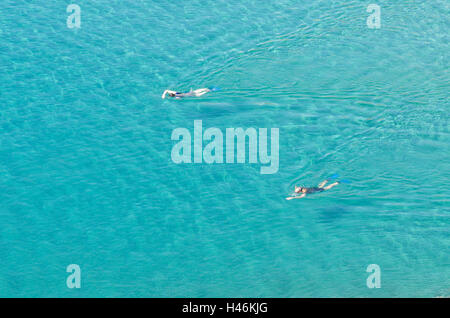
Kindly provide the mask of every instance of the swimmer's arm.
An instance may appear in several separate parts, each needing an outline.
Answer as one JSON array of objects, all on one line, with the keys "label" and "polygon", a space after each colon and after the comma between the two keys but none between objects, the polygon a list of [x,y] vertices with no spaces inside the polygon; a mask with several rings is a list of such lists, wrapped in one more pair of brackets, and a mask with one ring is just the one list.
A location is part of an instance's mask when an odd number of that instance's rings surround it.
[{"label": "swimmer's arm", "polygon": [[166,94],[176,94],[176,92],[171,90],[165,90],[162,96],[162,99],[165,99]]},{"label": "swimmer's arm", "polygon": [[286,200],[298,199],[302,198],[306,196],[306,193],[301,194],[303,195],[292,197],[287,197]]}]

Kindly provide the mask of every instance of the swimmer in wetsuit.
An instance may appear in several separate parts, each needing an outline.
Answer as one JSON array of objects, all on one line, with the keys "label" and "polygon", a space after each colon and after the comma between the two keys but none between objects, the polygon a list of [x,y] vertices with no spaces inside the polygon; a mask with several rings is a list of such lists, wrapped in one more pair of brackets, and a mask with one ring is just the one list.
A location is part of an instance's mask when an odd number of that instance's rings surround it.
[{"label": "swimmer in wetsuit", "polygon": [[162,96],[162,99],[166,99],[165,98],[167,94],[171,97],[178,99],[186,97],[198,97],[210,92],[219,90],[221,88],[215,87],[212,87],[208,88],[201,88],[193,91],[192,88],[190,92],[182,93],[170,90],[165,90]]},{"label": "swimmer in wetsuit", "polygon": [[313,187],[309,188],[305,187],[299,187],[295,186],[294,192],[292,196],[286,198],[286,200],[289,200],[302,198],[306,196],[306,194],[310,194],[323,191],[328,190],[337,185],[341,182],[337,181],[325,187],[325,184],[330,180],[325,180],[318,185],[318,187]]}]

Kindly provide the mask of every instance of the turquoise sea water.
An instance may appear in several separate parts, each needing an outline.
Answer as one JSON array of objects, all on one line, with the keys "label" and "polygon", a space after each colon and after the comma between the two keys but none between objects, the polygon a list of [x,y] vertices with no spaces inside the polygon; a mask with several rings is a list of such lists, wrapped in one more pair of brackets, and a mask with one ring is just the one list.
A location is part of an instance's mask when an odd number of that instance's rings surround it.
[{"label": "turquoise sea water", "polygon": [[[449,98],[449,1],[376,1],[381,7],[381,29],[367,28],[366,1],[268,1],[246,0],[134,1],[74,0],[81,8],[81,29],[69,29],[66,25],[68,1],[2,0],[0,6],[0,297],[450,297],[449,218],[450,167]],[[171,130],[182,126],[193,132],[193,121],[202,119],[204,127],[280,128],[280,167],[277,174],[260,175],[260,164],[174,164],[171,159]],[[285,201],[294,184],[313,186],[335,172],[353,182],[299,200]],[[185,90],[220,85],[223,90],[197,99],[175,101],[160,98],[165,89]],[[66,266],[77,263],[81,269],[81,289],[66,288]],[[366,266],[377,263],[381,269],[381,289],[366,287]]]}]

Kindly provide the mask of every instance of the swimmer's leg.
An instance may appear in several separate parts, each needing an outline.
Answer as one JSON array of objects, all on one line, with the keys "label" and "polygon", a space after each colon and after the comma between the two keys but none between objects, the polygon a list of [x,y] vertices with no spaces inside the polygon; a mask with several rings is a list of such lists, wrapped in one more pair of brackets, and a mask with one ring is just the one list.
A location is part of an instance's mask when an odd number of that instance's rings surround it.
[{"label": "swimmer's leg", "polygon": [[192,92],[196,95],[194,96],[201,96],[211,91],[210,89],[206,88],[200,88],[202,89],[198,89]]},{"label": "swimmer's leg", "polygon": [[335,186],[339,184],[339,182],[334,182],[334,183],[329,185],[325,187],[324,186],[324,190],[328,190]]},{"label": "swimmer's leg", "polygon": [[319,188],[323,188],[324,186],[329,180],[325,180],[318,185]]}]

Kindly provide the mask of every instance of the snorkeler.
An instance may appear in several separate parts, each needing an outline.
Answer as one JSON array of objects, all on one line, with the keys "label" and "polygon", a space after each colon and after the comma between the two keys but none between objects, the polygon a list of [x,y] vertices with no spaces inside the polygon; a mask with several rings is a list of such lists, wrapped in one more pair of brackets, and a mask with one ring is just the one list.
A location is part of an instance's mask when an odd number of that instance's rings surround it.
[{"label": "snorkeler", "polygon": [[192,90],[192,88],[189,92],[183,93],[182,93],[170,90],[165,90],[162,96],[162,99],[166,99],[165,98],[167,94],[171,97],[178,99],[186,97],[198,97],[210,92],[212,92],[220,90],[220,88],[218,87],[212,87],[208,88],[201,88],[196,90]]},{"label": "snorkeler", "polygon": [[311,188],[303,187],[299,187],[295,186],[293,195],[285,199],[289,200],[302,198],[309,194],[320,192],[327,190],[328,190],[341,183],[342,182],[346,183],[350,183],[350,181],[349,180],[345,180],[337,181],[327,186],[325,186],[329,180],[330,179],[334,179],[340,176],[336,174],[334,175],[328,179],[322,182],[316,187],[309,187]]}]

